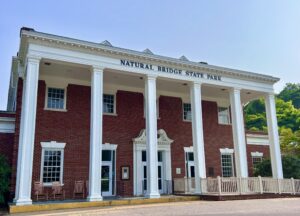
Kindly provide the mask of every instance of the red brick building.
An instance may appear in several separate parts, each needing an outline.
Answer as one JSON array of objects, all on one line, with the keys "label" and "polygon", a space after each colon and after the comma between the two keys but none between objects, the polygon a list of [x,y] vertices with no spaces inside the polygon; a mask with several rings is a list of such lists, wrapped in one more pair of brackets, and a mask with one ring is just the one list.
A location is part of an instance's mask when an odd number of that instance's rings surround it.
[{"label": "red brick building", "polygon": [[[172,191],[172,180],[180,178],[195,178],[195,193],[202,193],[199,184],[200,178],[221,176],[228,177],[232,176],[245,177],[252,174],[254,164],[263,158],[271,156],[273,176],[282,179],[282,171],[274,101],[273,84],[279,80],[270,76],[209,65],[205,63],[194,63],[183,57],[176,59],[156,55],[147,49],[141,52],[115,47],[108,42],[94,43],[42,33],[26,28],[22,28],[20,46],[17,57],[13,57],[8,105],[8,112],[0,112],[0,153],[6,155],[12,167],[11,192],[17,205],[31,204],[34,195],[33,186],[34,182],[41,182],[46,189],[51,187],[53,182],[59,182],[65,190],[67,199],[72,199],[75,181],[83,180],[87,189],[87,200],[92,201],[101,200],[103,196],[145,196],[155,198]],[[262,96],[266,98],[266,106],[269,136],[259,133],[245,133],[243,118],[243,104]]]}]

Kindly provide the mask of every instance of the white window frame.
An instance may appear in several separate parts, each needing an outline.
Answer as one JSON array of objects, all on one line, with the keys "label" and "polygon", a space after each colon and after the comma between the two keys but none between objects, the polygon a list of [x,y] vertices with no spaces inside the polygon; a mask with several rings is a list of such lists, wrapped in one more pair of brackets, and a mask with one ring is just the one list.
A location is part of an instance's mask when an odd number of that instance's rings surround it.
[{"label": "white window frame", "polygon": [[261,162],[263,159],[263,153],[261,152],[251,152],[251,154],[252,166],[254,166],[254,162],[253,159],[256,158],[260,158]]},{"label": "white window frame", "polygon": [[[67,111],[66,107],[67,101],[67,87],[51,86],[46,86],[45,97],[45,103],[44,110],[52,111],[56,111],[65,112]],[[50,88],[59,89],[63,89],[64,91],[64,105],[63,109],[52,108],[48,108],[48,89]]]},{"label": "white window frame", "polygon": [[234,153],[234,149],[224,148],[225,149],[220,149],[220,154],[221,152],[220,159],[221,165],[222,177],[224,177],[223,168],[222,159],[222,155],[229,155],[231,156],[232,172],[232,176],[230,177],[234,177],[235,175],[234,162],[233,157]]},{"label": "white window frame", "polygon": [[113,113],[104,112],[104,109],[103,111],[103,115],[108,115],[115,116],[117,115],[116,110],[116,105],[117,101],[116,97],[116,93],[106,92],[104,92],[102,98],[103,96],[102,101],[104,107],[104,100],[103,102],[104,98],[104,95],[108,95],[113,96],[114,100],[113,102],[114,104],[113,109]]},{"label": "white window frame", "polygon": [[[217,109],[218,123],[218,124],[223,125],[231,125],[230,110],[230,108],[225,106],[218,106]],[[226,112],[228,121],[227,123],[221,122],[220,121],[220,113],[219,109],[221,108],[226,108],[227,110],[227,114]],[[226,115],[221,115],[224,116]]]},{"label": "white window frame", "polygon": [[45,151],[61,151],[61,160],[60,177],[60,184],[63,185],[63,177],[64,159],[64,149],[66,145],[66,143],[60,143],[55,141],[51,141],[49,142],[41,142],[42,151],[41,160],[40,178],[40,182],[42,182],[44,186],[52,186],[52,183],[44,183],[43,180],[44,162],[44,155]]},{"label": "white window frame", "polygon": [[[183,121],[188,122],[192,122],[192,106],[190,102],[182,102],[182,117]],[[184,105],[186,104],[190,104],[191,108],[191,119],[185,119],[184,116]]]}]

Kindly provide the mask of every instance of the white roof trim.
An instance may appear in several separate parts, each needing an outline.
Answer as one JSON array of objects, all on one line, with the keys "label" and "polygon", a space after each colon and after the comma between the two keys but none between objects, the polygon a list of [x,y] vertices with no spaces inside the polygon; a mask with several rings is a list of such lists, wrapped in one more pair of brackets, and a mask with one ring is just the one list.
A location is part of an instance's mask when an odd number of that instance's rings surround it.
[{"label": "white roof trim", "polygon": [[0,133],[14,133],[15,131],[15,118],[9,117],[0,117]]},{"label": "white roof trim", "polygon": [[[47,41],[51,43],[61,44],[73,47],[77,47],[81,49],[85,49],[97,51],[119,55],[126,55],[132,58],[136,58],[170,64],[175,64],[179,66],[187,67],[209,72],[217,73],[221,75],[233,76],[242,77],[250,79],[259,80],[272,83],[276,83],[280,79],[275,77],[267,75],[250,72],[210,65],[202,64],[197,62],[187,61],[169,57],[157,55],[150,55],[146,53],[117,47],[112,47],[105,45],[76,39],[60,36],[45,33],[34,31],[22,30],[21,35],[22,38],[31,38],[37,40]],[[23,53],[20,49],[20,55]],[[23,47],[26,49],[26,46],[20,46]],[[21,58],[25,58],[24,56]]]},{"label": "white roof trim", "polygon": [[269,144],[269,139],[268,135],[256,134],[246,134],[246,140],[248,145],[264,145],[268,146]]},{"label": "white roof trim", "polygon": [[191,147],[184,147],[184,152],[193,152],[193,146],[189,146]]},{"label": "white roof trim", "polygon": [[259,152],[255,151],[257,152],[251,152],[251,156],[254,157],[263,157],[263,153],[261,152]]},{"label": "white roof trim", "polygon": [[[158,145],[169,145],[174,141],[168,137],[166,133],[163,129],[159,129],[157,132],[158,137],[157,140]],[[146,144],[146,138],[147,140],[146,134],[146,130],[144,129],[142,129],[139,134],[138,137],[132,139],[134,144]]]},{"label": "white roof trim", "polygon": [[55,141],[52,141],[48,142],[41,142],[41,144],[42,148],[55,149],[64,149],[66,145],[66,143],[60,143]]},{"label": "white roof trim", "polygon": [[234,153],[234,149],[225,148],[221,148],[220,151],[221,154],[233,154]]},{"label": "white roof trim", "polygon": [[102,150],[116,150],[118,145],[116,144],[104,143],[106,144],[102,144]]}]

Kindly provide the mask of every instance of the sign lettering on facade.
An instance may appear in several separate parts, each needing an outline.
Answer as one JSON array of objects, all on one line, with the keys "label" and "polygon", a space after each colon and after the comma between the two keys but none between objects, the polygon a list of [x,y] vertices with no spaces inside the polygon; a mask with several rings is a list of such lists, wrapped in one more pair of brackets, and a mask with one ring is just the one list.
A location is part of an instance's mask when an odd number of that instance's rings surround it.
[{"label": "sign lettering on facade", "polygon": [[159,65],[154,65],[146,63],[138,62],[134,61],[126,60],[121,59],[120,62],[121,65],[124,66],[149,70],[161,72],[173,74],[185,76],[199,78],[221,81],[221,76],[218,75],[208,74],[203,73],[199,72],[184,70],[173,68],[168,67]]}]

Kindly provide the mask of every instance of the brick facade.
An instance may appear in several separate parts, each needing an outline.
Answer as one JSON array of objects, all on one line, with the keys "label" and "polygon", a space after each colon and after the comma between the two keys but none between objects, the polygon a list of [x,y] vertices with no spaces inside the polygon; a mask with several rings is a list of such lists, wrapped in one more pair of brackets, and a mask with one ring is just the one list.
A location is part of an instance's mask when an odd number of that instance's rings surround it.
[{"label": "brick facade", "polygon": [[[15,134],[13,133],[0,133],[0,155],[4,155],[7,159],[7,160],[10,165],[12,164],[13,146],[14,142],[14,138]],[[15,116],[15,114],[13,113],[4,112],[0,112],[0,118],[3,117],[14,118]]]},{"label": "brick facade", "polygon": [[[40,181],[41,157],[41,146],[40,142],[50,141],[65,142],[63,183],[66,193],[66,198],[72,198],[73,189],[75,180],[88,180],[89,166],[90,112],[90,87],[69,84],[67,88],[67,112],[52,111],[44,110],[46,85],[44,81],[39,81],[37,107],[35,140],[33,164],[33,172],[32,181]],[[117,195],[125,196],[129,196],[133,195],[133,148],[132,138],[137,137],[141,129],[145,129],[145,122],[143,106],[143,94],[139,93],[124,91],[117,91],[116,96],[116,111],[117,115],[103,115],[103,143],[117,144],[116,167]],[[159,101],[159,110],[158,129],[164,129],[170,138],[174,140],[171,146],[172,178],[185,177],[185,160],[184,147],[192,146],[192,131],[191,122],[183,121],[182,106],[182,102],[181,98],[165,96],[160,96]],[[217,108],[217,102],[202,101],[206,165],[207,171],[207,176],[212,173],[208,173],[209,170],[213,170],[213,176],[221,175],[221,167],[220,148],[233,148],[232,130],[231,125],[222,125],[218,124]],[[11,152],[12,158],[12,185],[11,192],[14,193],[16,174],[17,155],[19,136],[20,118],[22,98],[22,80],[20,80],[17,95],[16,126],[16,133],[14,137],[9,138],[11,143],[14,138],[14,144],[8,152]],[[264,157],[269,155],[269,151],[268,146],[249,146],[248,144],[247,149],[249,168],[249,173],[252,173],[251,151],[259,151],[264,153]],[[130,166],[130,179],[126,181],[122,181],[120,177],[121,170],[121,166]],[[176,168],[181,168],[181,174],[176,175]]]}]

